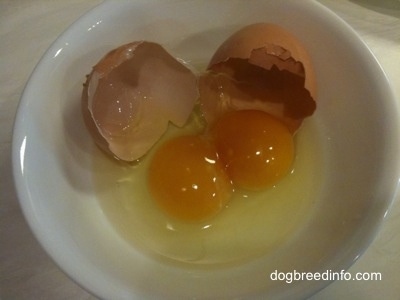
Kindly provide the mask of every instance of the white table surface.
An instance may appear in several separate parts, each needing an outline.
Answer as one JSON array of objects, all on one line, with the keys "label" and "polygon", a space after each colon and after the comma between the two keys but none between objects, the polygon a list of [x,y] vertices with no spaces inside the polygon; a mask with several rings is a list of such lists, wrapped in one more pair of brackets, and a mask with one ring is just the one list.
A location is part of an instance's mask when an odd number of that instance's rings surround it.
[{"label": "white table surface", "polygon": [[[30,74],[44,52],[56,38],[61,33],[80,16],[99,3],[99,0],[44,1],[16,0],[0,0],[0,299],[96,299],[72,281],[53,263],[34,238],[22,215],[13,185],[11,169],[11,147],[13,122],[21,94]],[[337,281],[313,297],[312,300],[329,299],[400,299],[400,202],[396,201],[386,219],[379,235],[365,253],[349,270],[353,275],[359,272],[381,272],[382,281]],[[333,10],[346,21],[359,33],[375,54],[391,81],[397,97],[400,102],[400,0],[319,0]]]}]

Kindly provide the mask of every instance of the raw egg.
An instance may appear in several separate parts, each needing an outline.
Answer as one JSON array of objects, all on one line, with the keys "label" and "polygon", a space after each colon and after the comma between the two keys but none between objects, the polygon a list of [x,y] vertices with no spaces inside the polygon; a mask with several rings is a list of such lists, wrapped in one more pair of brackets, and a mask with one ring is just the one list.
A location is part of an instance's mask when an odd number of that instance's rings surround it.
[{"label": "raw egg", "polygon": [[[204,72],[196,75],[180,60],[173,57],[159,44],[141,41],[120,46],[107,54],[94,66],[85,83],[82,96],[82,106],[85,122],[96,143],[104,150],[120,160],[131,162],[140,159],[150,152],[167,130],[170,123],[179,128],[185,127],[191,114],[199,114],[206,124],[202,133],[194,135],[185,135],[162,142],[151,156],[147,176],[147,185],[151,196],[161,210],[174,219],[192,222],[202,222],[218,214],[228,203],[237,189],[259,191],[275,185],[291,171],[295,155],[294,138],[304,119],[312,115],[316,108],[315,98],[317,94],[315,75],[307,50],[296,37],[283,28],[272,24],[259,23],[244,27],[227,38],[216,51]],[[194,111],[194,107],[200,107],[199,111]]]},{"label": "raw egg", "polygon": [[189,221],[201,221],[217,214],[220,210],[224,208],[230,198],[232,190],[232,186],[230,180],[226,174],[223,165],[219,160],[215,147],[207,140],[200,136],[191,135],[177,137],[166,142],[158,148],[150,164],[148,177],[150,191],[153,197],[162,209],[177,219]]},{"label": "raw egg", "polygon": [[[93,181],[96,195],[104,220],[100,220],[93,218],[94,222],[108,222],[112,231],[125,242],[127,246],[167,265],[195,268],[199,266],[209,268],[240,264],[244,262],[249,262],[260,256],[271,255],[271,258],[286,245],[290,245],[290,240],[308,225],[318,206],[316,202],[324,182],[324,158],[323,143],[315,118],[304,123],[301,129],[296,135],[296,155],[290,172],[272,188],[268,188],[255,192],[236,189],[222,210],[215,215],[202,221],[185,221],[173,216],[165,211],[155,199],[149,188],[148,179],[152,157],[164,144],[180,135],[196,134],[198,123],[191,122],[182,129],[171,126],[161,140],[139,164],[127,164],[108,159],[103,153],[94,148],[93,167]],[[171,165],[179,159],[177,155],[172,160]]]},{"label": "raw egg", "polygon": [[97,144],[104,150],[120,160],[131,161],[141,158],[138,164],[116,164],[99,156],[95,157],[94,172],[100,202],[105,215],[119,234],[134,246],[168,261],[202,265],[229,264],[243,261],[273,252],[303,225],[312,212],[313,202],[320,186],[320,162],[317,132],[311,122],[304,125],[306,130],[298,131],[304,119],[312,115],[316,108],[316,81],[310,58],[300,40],[283,28],[272,24],[261,23],[247,26],[234,33],[223,42],[210,60],[205,71],[195,76],[185,64],[171,56],[158,43],[136,42],[124,45],[107,54],[93,69],[84,86],[82,106],[86,123]]},{"label": "raw egg", "polygon": [[254,110],[241,110],[229,112],[219,118],[212,129],[212,134],[214,138],[219,157],[225,165],[228,174],[234,185],[240,188],[251,190],[261,190],[273,185],[285,176],[289,171],[294,158],[294,144],[293,137],[287,127],[278,120],[265,112]]}]

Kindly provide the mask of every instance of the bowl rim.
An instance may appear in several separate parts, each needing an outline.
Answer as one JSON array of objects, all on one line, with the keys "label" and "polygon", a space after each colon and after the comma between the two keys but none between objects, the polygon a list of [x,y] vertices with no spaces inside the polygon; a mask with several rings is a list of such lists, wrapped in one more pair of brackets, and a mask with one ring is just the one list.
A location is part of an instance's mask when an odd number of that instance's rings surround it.
[{"label": "bowl rim", "polygon": [[[82,281],[82,277],[66,269],[64,264],[68,262],[61,259],[61,253],[50,244],[42,230],[41,226],[36,218],[30,213],[34,209],[30,192],[27,188],[26,181],[23,168],[26,142],[26,138],[24,128],[29,124],[25,124],[24,116],[29,109],[29,96],[30,90],[34,88],[34,79],[36,75],[50,55],[52,55],[66,36],[86,23],[87,18],[95,16],[106,9],[109,5],[113,5],[112,1],[106,1],[98,5],[82,16],[65,30],[50,46],[39,61],[30,76],[25,87],[18,105],[16,117],[14,123],[12,138],[12,160],[14,183],[18,199],[24,216],[28,223],[31,230],[36,238],[44,249],[58,266],[74,281],[97,296],[102,296],[86,281]],[[387,97],[386,103],[391,106],[392,112],[392,117],[390,121],[390,129],[392,137],[399,136],[400,130],[399,119],[394,117],[400,115],[399,105],[389,80],[380,64],[372,52],[355,30],[333,12],[326,7],[316,1],[310,1],[333,20],[340,23],[341,28],[346,28],[346,30],[358,40],[359,46],[363,51],[368,52],[369,58],[374,60],[374,69],[381,72],[382,88]],[[354,249],[352,253],[348,254],[348,258],[344,264],[340,267],[347,269],[356,262],[359,257],[366,251],[368,247],[375,239],[394,201],[398,197],[399,189],[400,167],[398,162],[392,165],[391,173],[393,178],[391,198],[385,201],[386,204],[375,221],[376,223],[369,235],[363,242],[361,247]],[[400,147],[400,143],[397,139],[393,139],[390,149],[391,157],[399,153]],[[330,282],[324,284],[319,286],[318,291],[326,287]],[[317,291],[312,291],[309,296],[315,293]],[[140,3],[144,1],[136,1]]]}]

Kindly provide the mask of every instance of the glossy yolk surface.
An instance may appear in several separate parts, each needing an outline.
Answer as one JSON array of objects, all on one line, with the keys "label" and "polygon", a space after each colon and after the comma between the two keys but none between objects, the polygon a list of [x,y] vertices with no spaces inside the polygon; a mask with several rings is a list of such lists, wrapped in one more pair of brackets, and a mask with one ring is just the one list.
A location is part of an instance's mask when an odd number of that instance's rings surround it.
[{"label": "glossy yolk surface", "polygon": [[229,176],[235,186],[250,190],[259,190],[274,184],[290,171],[294,156],[294,143],[293,138],[287,127],[278,120],[265,112],[253,110],[240,110],[226,113],[219,119],[211,131],[214,137],[217,150],[220,159],[224,162]]},{"label": "glossy yolk surface", "polygon": [[215,147],[205,139],[199,136],[181,136],[166,142],[158,149],[153,158],[149,170],[148,181],[150,191],[156,202],[169,214],[178,219],[188,221],[200,221],[216,214],[225,206],[231,195],[232,187],[230,180],[225,172],[223,164],[218,159],[216,152]]}]

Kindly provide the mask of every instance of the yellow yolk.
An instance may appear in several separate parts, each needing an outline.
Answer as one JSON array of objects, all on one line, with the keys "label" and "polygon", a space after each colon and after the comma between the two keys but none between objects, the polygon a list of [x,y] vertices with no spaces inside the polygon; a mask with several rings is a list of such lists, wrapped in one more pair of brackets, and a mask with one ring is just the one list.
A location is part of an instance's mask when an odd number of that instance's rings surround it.
[{"label": "yellow yolk", "polygon": [[150,192],[157,203],[169,214],[178,219],[188,221],[201,221],[216,214],[223,208],[224,208],[230,197],[232,189],[231,183],[225,172],[223,164],[219,161],[214,146],[205,139],[198,136],[181,136],[166,142],[158,149],[153,158],[149,170],[149,175],[148,180]]},{"label": "yellow yolk", "polygon": [[229,176],[235,186],[250,190],[259,190],[274,184],[289,172],[294,156],[294,143],[293,138],[287,127],[278,120],[265,112],[253,110],[241,110],[229,112],[220,117],[212,130],[219,158],[224,162]]}]

